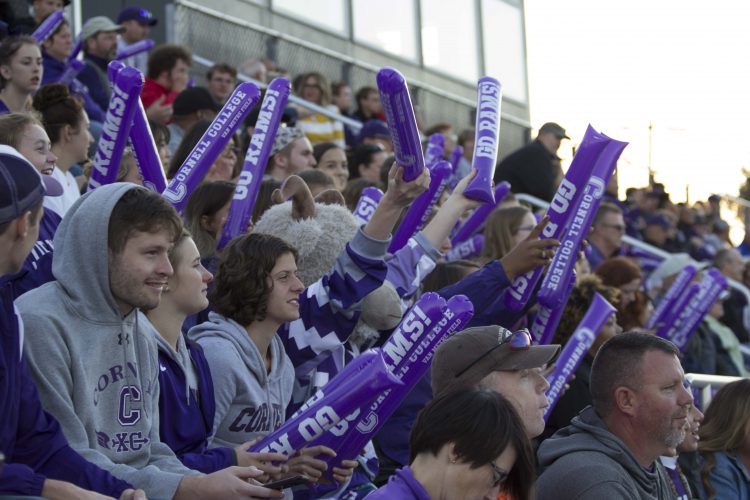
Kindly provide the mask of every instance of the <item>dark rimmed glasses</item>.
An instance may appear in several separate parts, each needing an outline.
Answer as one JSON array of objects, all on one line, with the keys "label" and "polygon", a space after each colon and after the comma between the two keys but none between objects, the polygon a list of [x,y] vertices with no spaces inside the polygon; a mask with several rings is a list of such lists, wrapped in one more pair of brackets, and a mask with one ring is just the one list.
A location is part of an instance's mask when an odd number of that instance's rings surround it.
[{"label": "dark rimmed glasses", "polygon": [[480,356],[455,375],[456,379],[465,373],[475,365],[488,356],[495,350],[501,346],[508,344],[512,350],[527,350],[531,344],[531,336],[527,329],[523,329],[506,336],[503,340]]},{"label": "dark rimmed glasses", "polygon": [[494,488],[498,487],[506,481],[508,477],[509,473],[499,468],[494,462],[489,462],[492,469],[493,475],[493,482],[492,487]]}]

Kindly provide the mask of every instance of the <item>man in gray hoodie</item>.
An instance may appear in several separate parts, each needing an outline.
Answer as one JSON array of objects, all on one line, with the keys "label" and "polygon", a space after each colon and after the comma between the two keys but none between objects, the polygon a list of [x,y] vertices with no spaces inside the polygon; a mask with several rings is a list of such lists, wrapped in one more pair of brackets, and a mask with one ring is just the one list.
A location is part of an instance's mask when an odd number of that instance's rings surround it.
[{"label": "man in gray hoodie", "polygon": [[538,451],[539,464],[545,469],[537,481],[537,499],[634,499],[670,499],[674,497],[667,480],[667,475],[657,458],[678,445],[685,437],[688,411],[692,404],[692,395],[686,386],[684,374],[678,357],[679,351],[672,343],[651,334],[628,332],[614,337],[605,343],[598,352],[592,365],[590,388],[594,407],[588,407],[572,420],[571,424],[543,442]]},{"label": "man in gray hoodie", "polygon": [[25,355],[45,409],[57,417],[71,446],[86,458],[120,478],[145,490],[149,497],[185,499],[279,497],[280,493],[252,484],[251,478],[261,474],[256,468],[233,467],[205,476],[186,468],[166,445],[159,440],[159,392],[157,350],[153,334],[146,330],[148,323],[140,310],[156,307],[172,269],[166,254],[183,228],[179,216],[167,201],[157,194],[129,183],[118,183],[101,187],[85,195],[74,204],[59,227],[54,240],[55,252],[52,268],[56,280],[27,293],[15,302],[25,323]]}]

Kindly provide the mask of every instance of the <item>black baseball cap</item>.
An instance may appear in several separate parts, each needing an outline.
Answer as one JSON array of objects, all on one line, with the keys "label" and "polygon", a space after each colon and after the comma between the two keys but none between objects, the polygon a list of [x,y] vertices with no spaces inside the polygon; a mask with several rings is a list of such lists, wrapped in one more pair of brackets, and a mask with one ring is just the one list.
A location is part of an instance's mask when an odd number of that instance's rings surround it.
[{"label": "black baseball cap", "polygon": [[565,129],[557,123],[551,122],[547,122],[539,129],[539,133],[551,133],[561,139],[571,139],[567,135]]},{"label": "black baseball cap", "polygon": [[41,174],[21,155],[13,147],[2,145],[0,149],[0,224],[12,221],[42,201],[45,196],[58,196],[62,194],[63,190],[59,182],[50,176]]},{"label": "black baseball cap", "polygon": [[206,87],[197,86],[187,88],[178,94],[173,103],[173,114],[177,116],[183,116],[191,114],[201,110],[211,110],[215,112],[220,111],[221,107],[214,99]]}]

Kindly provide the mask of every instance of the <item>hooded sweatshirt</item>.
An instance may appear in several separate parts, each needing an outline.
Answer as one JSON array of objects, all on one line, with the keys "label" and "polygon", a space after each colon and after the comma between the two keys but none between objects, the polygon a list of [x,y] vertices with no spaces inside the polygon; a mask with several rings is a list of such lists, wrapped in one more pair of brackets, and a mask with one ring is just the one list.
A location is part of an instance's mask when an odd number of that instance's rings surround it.
[{"label": "hooded sweatshirt", "polygon": [[556,500],[575,499],[630,499],[634,500],[661,499],[671,499],[672,495],[664,469],[656,460],[651,467],[652,471],[643,468],[621,440],[609,431],[592,407],[588,407],[571,421],[571,425],[561,430],[541,444],[537,453],[540,465],[545,470],[536,482],[537,500],[552,499]]},{"label": "hooded sweatshirt", "polygon": [[285,352],[281,339],[275,334],[270,345],[271,351],[271,370],[267,373],[263,356],[243,326],[235,321],[211,311],[208,321],[191,329],[187,336],[200,345],[211,368],[215,401],[214,434],[211,446],[235,447],[259,436],[263,436],[278,428],[285,420],[285,410],[291,399],[295,376],[293,365]]},{"label": "hooded sweatshirt", "polygon": [[144,189],[132,184],[117,183],[101,187],[85,195],[73,205],[59,227],[54,239],[53,275],[57,279],[27,293],[16,302],[26,327],[25,353],[33,379],[39,388],[43,406],[58,419],[72,447],[89,460],[134,485],[145,490],[149,497],[172,498],[184,474],[199,474],[186,468],[159,438],[159,391],[156,340],[144,315],[136,308],[123,317],[110,291],[107,236],[110,216],[115,205],[129,189]]}]

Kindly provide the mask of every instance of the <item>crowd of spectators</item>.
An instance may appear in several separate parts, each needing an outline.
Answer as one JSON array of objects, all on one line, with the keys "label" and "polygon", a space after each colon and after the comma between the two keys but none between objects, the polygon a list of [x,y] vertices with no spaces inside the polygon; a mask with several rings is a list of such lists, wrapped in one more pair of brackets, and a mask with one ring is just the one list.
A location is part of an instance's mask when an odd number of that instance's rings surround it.
[{"label": "crowd of spectators", "polygon": [[[98,498],[93,492],[120,498],[282,498],[281,487],[263,485],[300,476],[309,484],[284,490],[288,498],[608,498],[750,498],[750,388],[746,379],[723,386],[707,408],[694,399],[685,372],[746,378],[749,374],[743,349],[750,346],[750,306],[742,289],[733,286],[714,303],[682,351],[645,326],[679,272],[692,263],[700,275],[711,267],[733,282],[750,287],[750,232],[737,248],[731,241],[718,196],[690,204],[673,202],[663,184],[627,189],[620,199],[616,172],[608,185],[576,265],[576,280],[550,345],[534,345],[528,330],[539,310],[536,304],[514,312],[500,300],[515,278],[550,262],[558,241],[538,238],[548,222],[539,209],[523,203],[521,193],[551,202],[564,176],[558,150],[569,137],[561,124],[545,122],[534,140],[516,151],[502,151],[493,181],[509,181],[512,192],[490,213],[482,227],[483,249],[461,260],[449,258],[451,232],[479,205],[462,193],[471,179],[475,131],[440,122],[419,130],[424,139],[441,133],[447,160],[457,145],[463,148],[447,188],[424,227],[399,251],[386,251],[405,211],[429,186],[429,171],[408,183],[393,156],[393,143],[376,87],[355,88],[303,67],[296,77],[265,58],[212,65],[198,86],[189,79],[194,62],[190,48],[166,43],[121,60],[144,73],[142,102],[166,179],[173,179],[236,88],[239,72],[265,83],[277,76],[289,77],[295,94],[312,106],[288,104],[272,146],[247,232],[218,249],[259,109],[254,109],[215,159],[180,215],[165,198],[145,188],[134,150],[126,147],[114,183],[86,193],[85,187],[112,95],[107,69],[119,51],[146,39],[159,20],[145,8],[125,7],[114,21],[102,15],[86,20],[80,32],[83,70],[62,83],[75,47],[69,22],[64,21],[40,44],[30,35],[48,15],[68,4],[62,0],[32,0],[29,18],[3,17],[5,37],[0,41],[0,402],[0,495],[33,495],[49,498]],[[358,456],[340,457],[328,446],[312,445],[291,455],[250,451],[256,440],[276,430],[347,364],[369,348],[382,346],[410,306],[429,290],[447,298],[464,294],[475,306],[472,321],[437,348],[429,370]],[[548,417],[548,373],[598,295],[615,307]],[[385,192],[369,220],[360,225],[352,212],[368,186]],[[320,112],[321,108],[361,123],[359,130]],[[626,235],[668,254],[625,240]]]}]

